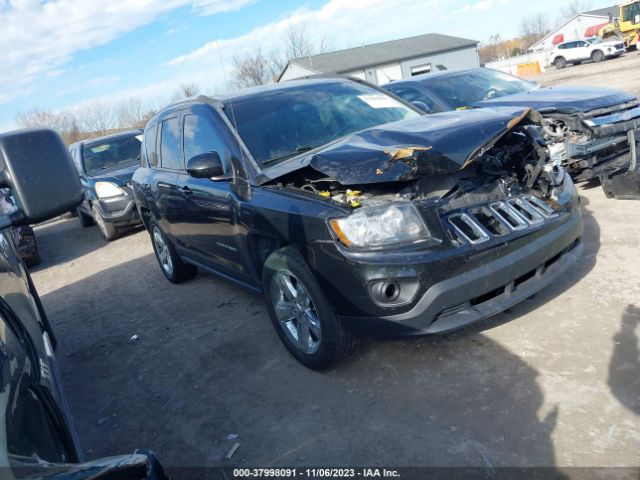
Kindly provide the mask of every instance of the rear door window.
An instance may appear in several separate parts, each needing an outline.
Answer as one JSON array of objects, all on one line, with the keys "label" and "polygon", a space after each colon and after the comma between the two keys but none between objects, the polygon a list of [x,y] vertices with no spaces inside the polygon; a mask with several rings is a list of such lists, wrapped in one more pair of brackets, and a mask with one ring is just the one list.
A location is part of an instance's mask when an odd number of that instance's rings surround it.
[{"label": "rear door window", "polygon": [[160,157],[161,166],[168,169],[179,170],[181,165],[180,130],[179,117],[173,117],[162,121]]}]

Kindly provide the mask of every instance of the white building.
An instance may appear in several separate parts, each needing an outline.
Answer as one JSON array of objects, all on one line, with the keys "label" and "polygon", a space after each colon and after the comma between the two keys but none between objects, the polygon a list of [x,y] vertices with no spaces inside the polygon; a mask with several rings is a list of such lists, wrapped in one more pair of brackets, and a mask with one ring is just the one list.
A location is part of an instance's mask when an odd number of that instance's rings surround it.
[{"label": "white building", "polygon": [[585,12],[577,15],[559,27],[553,30],[545,37],[530,47],[529,50],[535,52],[547,51],[552,49],[559,43],[567,41],[582,39],[596,35],[599,28],[610,22],[610,17],[615,18],[618,14],[619,8],[615,5],[610,7]]},{"label": "white building", "polygon": [[289,61],[277,81],[282,81],[319,74],[338,74],[349,75],[364,79],[375,84],[379,84],[437,70],[478,67],[479,61],[477,49],[479,41],[432,33],[424,35],[321,54]]}]

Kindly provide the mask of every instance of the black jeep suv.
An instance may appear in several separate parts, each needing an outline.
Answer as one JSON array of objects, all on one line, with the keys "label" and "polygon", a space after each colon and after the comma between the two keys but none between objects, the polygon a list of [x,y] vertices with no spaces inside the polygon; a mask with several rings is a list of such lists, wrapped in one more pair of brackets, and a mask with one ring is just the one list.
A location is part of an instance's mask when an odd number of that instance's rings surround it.
[{"label": "black jeep suv", "polygon": [[263,293],[276,331],[290,352],[308,368],[325,368],[354,348],[355,333],[398,337],[452,330],[502,311],[554,281],[581,252],[582,220],[575,188],[561,167],[551,165],[540,133],[541,117],[533,110],[518,108],[453,112],[424,116],[409,104],[366,83],[344,78],[320,78],[255,88],[222,98],[201,97],[162,109],[145,127],[142,164],[133,177],[133,192],[163,274],[174,283],[195,275],[198,266]]},{"label": "black jeep suv", "polygon": [[167,480],[154,455],[140,450],[132,455],[117,456],[83,463],[83,456],[62,387],[55,357],[56,338],[30,276],[19,256],[12,229],[46,220],[69,211],[82,200],[81,186],[60,135],[50,130],[25,130],[0,135],[0,189],[8,189],[16,207],[0,213],[0,459],[0,478],[34,478],[92,480],[142,479]]},{"label": "black jeep suv", "polygon": [[123,229],[140,223],[129,185],[134,172],[139,163],[142,130],[133,130],[71,144],[69,150],[84,189],[83,201],[76,211],[83,227],[91,226],[96,222],[104,239],[110,241],[118,237],[119,232]]}]

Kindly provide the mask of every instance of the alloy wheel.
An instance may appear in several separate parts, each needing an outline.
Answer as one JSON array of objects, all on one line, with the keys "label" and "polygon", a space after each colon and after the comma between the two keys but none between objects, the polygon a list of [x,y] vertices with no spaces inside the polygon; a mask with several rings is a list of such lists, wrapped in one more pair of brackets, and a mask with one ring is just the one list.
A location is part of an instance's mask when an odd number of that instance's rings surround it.
[{"label": "alloy wheel", "polygon": [[289,340],[304,354],[315,354],[320,347],[321,339],[321,327],[316,308],[307,290],[300,280],[288,270],[279,270],[272,275],[271,286],[271,301],[280,326]]},{"label": "alloy wheel", "polygon": [[156,225],[153,229],[153,239],[156,251],[161,268],[165,271],[167,275],[171,276],[173,273],[173,265],[170,252],[168,246],[165,241],[162,233]]}]

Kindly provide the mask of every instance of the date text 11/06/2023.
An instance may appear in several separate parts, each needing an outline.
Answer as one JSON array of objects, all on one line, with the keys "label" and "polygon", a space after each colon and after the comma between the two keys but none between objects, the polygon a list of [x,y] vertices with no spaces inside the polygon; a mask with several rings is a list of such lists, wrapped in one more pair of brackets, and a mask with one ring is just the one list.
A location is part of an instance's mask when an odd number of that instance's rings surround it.
[{"label": "date text 11/06/2023", "polygon": [[305,478],[310,479],[323,478],[400,478],[400,474],[397,470],[382,468],[308,468],[304,469],[286,468],[242,468],[238,469],[233,469],[233,478]]}]

